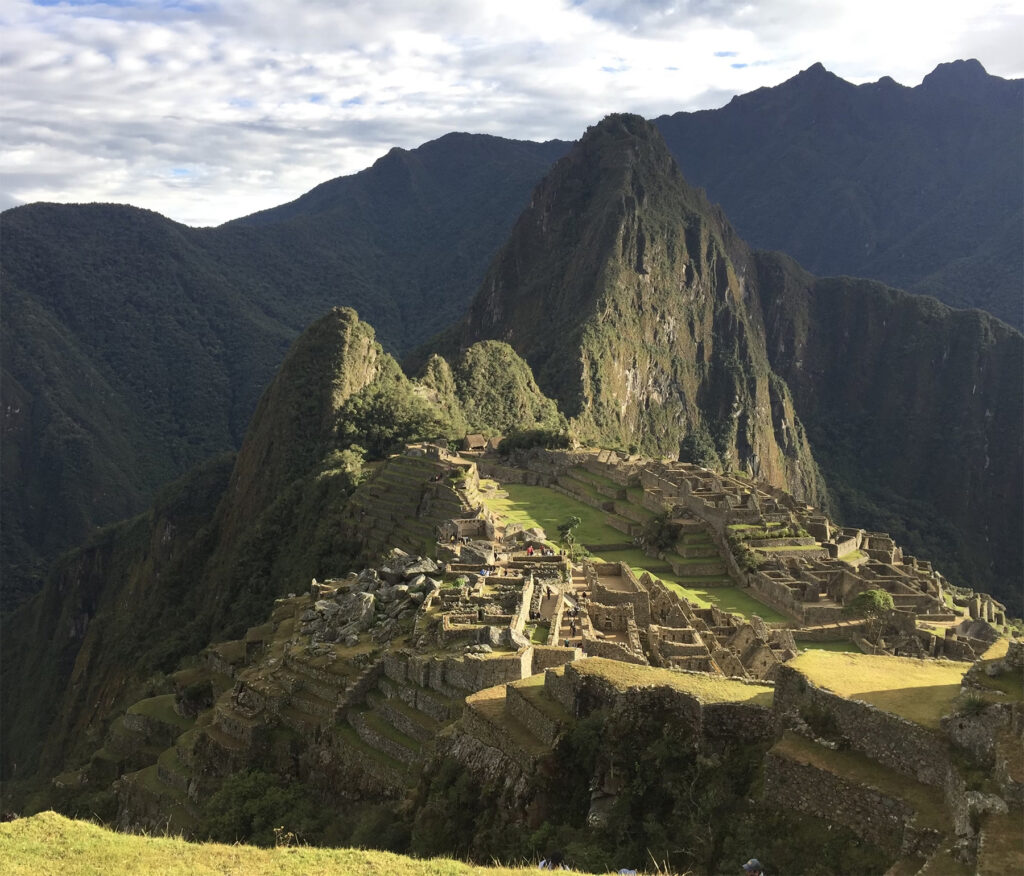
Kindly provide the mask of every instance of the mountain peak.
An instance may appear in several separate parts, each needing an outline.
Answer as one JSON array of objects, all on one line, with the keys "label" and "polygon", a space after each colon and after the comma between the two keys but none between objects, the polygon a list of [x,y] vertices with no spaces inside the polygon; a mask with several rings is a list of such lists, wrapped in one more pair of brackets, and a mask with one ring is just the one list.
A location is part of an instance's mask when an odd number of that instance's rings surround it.
[{"label": "mountain peak", "polygon": [[988,79],[989,75],[983,65],[976,59],[961,59],[951,62],[940,63],[932,72],[925,76],[921,84],[925,88],[956,88],[981,83]]}]

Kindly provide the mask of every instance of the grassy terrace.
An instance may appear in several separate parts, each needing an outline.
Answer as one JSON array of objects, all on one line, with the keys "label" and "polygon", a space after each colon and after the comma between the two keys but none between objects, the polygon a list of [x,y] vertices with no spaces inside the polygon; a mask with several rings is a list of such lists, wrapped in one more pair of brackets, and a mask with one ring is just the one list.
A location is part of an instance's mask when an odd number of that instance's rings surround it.
[{"label": "grassy terrace", "polygon": [[165,724],[181,728],[183,730],[187,729],[193,725],[194,720],[180,716],[174,711],[175,694],[167,694],[138,701],[127,709],[128,714],[139,714]]},{"label": "grassy terrace", "polygon": [[380,851],[302,847],[263,849],[250,846],[187,842],[181,839],[120,834],[83,821],[73,821],[50,811],[35,816],[0,824],[0,857],[4,862],[4,872],[17,876],[64,876],[69,873],[114,876],[121,874],[158,873],[168,876],[191,876],[195,874],[231,874],[315,876],[319,874],[365,874],[369,876],[468,876],[475,873],[508,876],[536,870],[536,863],[522,868],[482,867],[447,859],[420,860]]},{"label": "grassy terrace", "polygon": [[872,787],[890,797],[904,800],[918,812],[918,825],[947,833],[950,828],[949,819],[944,807],[942,795],[906,776],[900,775],[854,751],[833,751],[787,731],[771,751],[801,763],[808,764],[843,779]]},{"label": "grassy terrace", "polygon": [[850,640],[841,640],[815,641],[797,641],[798,647],[803,650],[818,650],[834,652],[853,653],[862,653],[858,647]]},{"label": "grassy terrace", "polygon": [[814,684],[850,699],[860,700],[929,728],[938,729],[940,717],[951,713],[954,699],[959,695],[961,680],[968,665],[954,662],[812,650],[800,655],[787,665],[803,673]]},{"label": "grassy terrace", "polygon": [[[557,527],[574,514],[582,520],[576,538],[583,544],[620,544],[628,540],[627,536],[604,522],[604,513],[545,487],[508,484],[500,486],[508,495],[502,499],[484,494],[484,501],[493,513],[499,514],[509,523],[520,523],[527,527],[541,526],[549,536],[557,533]],[[689,580],[666,571],[664,562],[647,556],[638,549],[602,552],[595,558],[611,562],[626,562],[638,576],[646,571],[660,579],[680,596],[702,607],[716,606],[722,610],[747,616],[756,614],[768,623],[788,621],[785,616],[755,599],[746,591],[728,584],[728,576],[717,576],[707,579]],[[697,542],[708,541],[707,535],[697,534]],[[708,562],[705,558],[695,562]]]},{"label": "grassy terrace", "polygon": [[671,670],[632,664],[594,657],[573,662],[572,668],[582,674],[597,676],[609,681],[620,690],[648,686],[665,686],[688,693],[703,703],[747,703],[769,708],[773,702],[774,688],[766,685],[750,684],[731,679],[708,675],[683,673]]},{"label": "grassy terrace", "polygon": [[[545,487],[514,484],[506,484],[500,488],[508,494],[506,498],[484,497],[484,501],[491,510],[500,515],[509,523],[520,523],[527,527],[541,526],[550,537],[557,534],[558,526],[574,515],[581,519],[581,524],[576,532],[577,541],[586,544],[618,544],[627,540],[626,535],[603,522],[605,513]],[[552,540],[551,545],[558,547]]]}]

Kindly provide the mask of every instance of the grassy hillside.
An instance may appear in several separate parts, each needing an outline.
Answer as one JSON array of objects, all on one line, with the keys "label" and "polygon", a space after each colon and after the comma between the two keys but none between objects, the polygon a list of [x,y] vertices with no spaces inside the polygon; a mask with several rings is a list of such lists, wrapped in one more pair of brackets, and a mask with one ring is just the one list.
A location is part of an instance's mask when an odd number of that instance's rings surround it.
[{"label": "grassy hillside", "polygon": [[68,873],[113,876],[120,874],[162,873],[168,876],[192,876],[198,874],[245,874],[249,876],[314,876],[318,874],[374,874],[380,876],[508,876],[536,869],[536,864],[519,867],[482,867],[442,858],[421,860],[387,852],[352,849],[328,849],[296,846],[265,849],[249,846],[191,842],[169,837],[150,837],[120,834],[87,822],[70,820],[51,811],[0,824],[0,852],[6,873],[17,876],[61,876]]}]

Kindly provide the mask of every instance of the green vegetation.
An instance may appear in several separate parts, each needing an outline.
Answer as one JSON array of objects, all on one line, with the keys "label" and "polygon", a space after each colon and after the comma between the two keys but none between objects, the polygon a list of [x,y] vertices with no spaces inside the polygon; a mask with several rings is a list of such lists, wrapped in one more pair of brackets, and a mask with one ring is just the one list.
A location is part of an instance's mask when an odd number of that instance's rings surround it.
[{"label": "green vegetation", "polygon": [[543,434],[565,432],[566,419],[559,413],[555,403],[541,393],[527,364],[508,344],[497,341],[482,341],[471,346],[462,355],[453,370],[458,394],[464,410],[467,423],[472,430],[501,435],[514,430],[538,430]]},{"label": "green vegetation", "polygon": [[121,834],[84,821],[73,821],[48,811],[32,817],[0,824],[0,853],[5,863],[5,871],[15,876],[61,876],[68,873],[116,875],[123,874],[159,873],[171,876],[235,873],[274,876],[359,873],[380,876],[510,876],[534,867],[484,867],[442,858],[420,860],[382,851],[316,848],[297,844],[268,849],[236,844],[190,843],[178,838]]},{"label": "green vegetation", "polygon": [[787,665],[803,673],[812,683],[848,698],[861,700],[932,729],[938,729],[940,717],[951,713],[955,697],[959,695],[965,664],[939,660],[921,660],[910,658],[840,653],[821,650],[810,650],[803,653]]},{"label": "green vegetation", "polygon": [[844,606],[844,613],[856,617],[877,617],[894,608],[894,602],[891,594],[884,590],[870,589],[860,593],[852,600]]},{"label": "green vegetation", "polygon": [[[500,514],[510,523],[520,523],[527,527],[538,526],[543,528],[550,538],[558,530],[558,526],[571,516],[579,517],[581,522],[576,532],[577,539],[584,544],[599,544],[620,543],[626,540],[624,534],[604,523],[604,513],[544,487],[515,484],[505,484],[503,489],[507,495],[503,497],[484,496],[484,500],[491,511]],[[553,541],[548,541],[552,546],[556,546]]]},{"label": "green vegetation", "polygon": [[735,680],[709,675],[680,673],[669,670],[593,657],[573,663],[573,669],[585,675],[599,676],[615,685],[619,690],[656,685],[663,685],[689,694],[704,703],[723,703],[727,702],[746,703],[770,708],[775,688],[766,685],[750,684]]},{"label": "green vegetation", "polygon": [[159,487],[213,456],[239,447],[259,395],[272,378],[288,346],[306,326],[338,304],[356,307],[379,332],[386,349],[404,354],[459,318],[534,185],[567,147],[557,140],[542,144],[455,133],[410,151],[394,150],[365,171],[325,183],[296,201],[217,228],[188,228],[151,212],[124,206],[33,204],[2,215],[4,317],[0,328],[5,402],[26,413],[19,426],[6,432],[3,449],[1,579],[4,608],[38,588],[48,560],[84,540],[93,528],[144,511]]},{"label": "green vegetation", "polygon": [[799,648],[809,650],[818,650],[849,653],[862,653],[858,647],[851,640],[810,641],[803,641],[801,640],[797,642]]}]

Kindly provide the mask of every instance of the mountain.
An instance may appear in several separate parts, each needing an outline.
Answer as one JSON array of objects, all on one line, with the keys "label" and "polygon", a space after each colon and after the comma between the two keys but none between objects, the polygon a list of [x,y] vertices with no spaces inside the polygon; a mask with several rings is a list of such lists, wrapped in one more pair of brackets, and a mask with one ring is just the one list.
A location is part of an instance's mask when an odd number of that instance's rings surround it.
[{"label": "mountain", "polygon": [[404,352],[459,317],[536,181],[566,144],[540,144],[452,133],[412,151],[394,149],[366,171],[323,184],[294,202],[215,229],[190,229],[148,211],[118,205],[30,205],[6,211],[0,219],[3,244],[2,445],[2,606],[9,606],[36,588],[48,561],[99,526],[142,511],[158,488],[214,454],[238,448],[257,400],[298,331],[336,304],[354,305],[375,324],[387,349]]},{"label": "mountain", "polygon": [[[274,599],[307,586],[311,578],[338,575],[358,561],[366,562],[402,541],[388,510],[380,522],[354,510],[389,499],[362,501],[363,492],[376,490],[380,461],[412,440],[459,437],[480,412],[513,411],[522,429],[560,426],[554,403],[540,394],[524,362],[502,343],[472,346],[454,369],[441,359],[432,370],[448,372],[450,396],[445,406],[430,402],[436,383],[421,386],[410,381],[376,339],[373,329],[350,308],[335,308],[311,325],[295,342],[258,403],[238,454],[219,455],[162,490],[147,512],[99,531],[84,545],[59,557],[40,592],[6,617],[0,642],[4,680],[0,710],[4,717],[2,773],[5,780],[31,773],[52,774],[93,746],[113,707],[140,698],[151,682],[212,641],[240,636],[263,616]],[[489,388],[463,378],[468,362],[472,373],[505,374],[500,404]],[[436,512],[421,502],[422,524],[432,536],[435,516],[456,513],[441,498]],[[397,474],[403,486],[409,474]]]},{"label": "mountain", "polygon": [[718,210],[684,181],[661,136],[638,116],[610,116],[587,133],[544,179],[491,268],[459,331],[462,345],[489,337],[506,341],[531,365],[542,391],[558,400],[583,443],[636,448],[651,455],[677,455],[684,439],[710,445],[727,467],[745,470],[820,505],[826,496],[786,386],[769,368],[759,310],[748,305],[749,254]]},{"label": "mountain", "polygon": [[932,560],[957,583],[991,592],[1018,607],[1019,596],[1009,582],[1020,580],[1024,461],[1021,435],[1024,344],[1021,334],[981,311],[955,311],[930,298],[910,295],[868,280],[815,278],[783,255],[750,251],[719,211],[686,183],[653,125],[635,116],[610,116],[590,130],[544,179],[491,268],[465,319],[442,342],[446,349],[486,338],[505,340],[530,363],[542,391],[556,399],[582,441],[713,461],[754,474],[821,506],[833,501],[840,518],[896,533],[903,544]]},{"label": "mountain", "polygon": [[1024,101],[1024,81],[990,76],[976,59],[938,65],[917,87],[907,88],[889,78],[854,86],[816,64],[782,84],[740,95],[720,109],[663,116],[655,120],[688,181],[706,189],[710,198],[722,206],[740,235],[754,247],[787,252],[815,274],[863,276],[936,297],[953,306],[983,308],[1019,329],[1024,325],[1024,256],[1020,243],[1024,227],[1021,106]]},{"label": "mountain", "polygon": [[[326,182],[295,201],[213,229],[189,229],[150,212],[120,205],[29,205],[0,213],[2,319],[0,458],[0,611],[36,589],[50,560],[102,525],[142,511],[160,487],[212,455],[238,448],[260,393],[300,330],[335,305],[351,305],[375,326],[385,349],[403,355],[461,317],[534,187],[569,144],[554,141],[543,144],[451,133],[413,150],[394,149],[362,173]],[[687,179],[723,206],[743,238],[756,246],[784,250],[816,273],[862,275],[934,295],[955,306],[982,306],[1020,328],[1023,273],[1021,246],[1021,83],[988,75],[976,61],[941,65],[914,89],[886,80],[854,87],[816,65],[784,84],[740,96],[721,109],[663,117],[655,121]],[[767,444],[751,450],[775,467],[781,464]],[[698,443],[713,450],[710,433]]]}]

